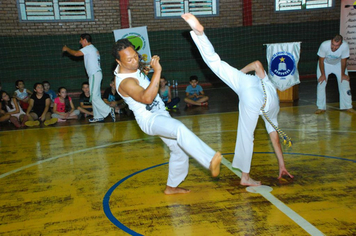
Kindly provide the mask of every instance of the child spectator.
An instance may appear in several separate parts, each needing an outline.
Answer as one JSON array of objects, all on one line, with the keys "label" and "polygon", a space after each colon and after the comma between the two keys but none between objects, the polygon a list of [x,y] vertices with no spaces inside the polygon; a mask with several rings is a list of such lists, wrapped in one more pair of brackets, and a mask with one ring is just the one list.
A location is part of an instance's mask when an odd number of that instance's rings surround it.
[{"label": "child spectator", "polygon": [[45,126],[51,125],[56,123],[58,119],[56,118],[51,118],[51,113],[49,110],[51,101],[49,95],[45,93],[44,94],[44,89],[42,84],[40,83],[35,83],[34,86],[34,92],[31,96],[29,100],[29,105],[26,114],[30,120],[25,123],[26,126],[36,126],[40,124],[40,120],[42,123],[43,121]]},{"label": "child spectator", "polygon": [[160,81],[160,88],[159,92],[160,96],[165,104],[167,110],[168,109],[177,108],[177,104],[180,102],[180,98],[179,97],[171,98],[171,90],[169,86],[167,85],[167,81],[165,77],[163,76],[161,76]]},{"label": "child spectator", "polygon": [[187,104],[188,108],[189,107],[193,105],[202,106],[207,106],[208,104],[208,96],[205,96],[204,92],[201,86],[197,84],[199,83],[198,78],[198,77],[194,75],[190,77],[190,85],[187,86],[186,91],[186,97],[184,100]]},{"label": "child spectator", "polygon": [[15,83],[15,85],[17,89],[14,93],[13,97],[14,97],[19,101],[20,105],[24,111],[27,111],[27,109],[29,105],[29,101],[30,97],[33,93],[25,88],[25,84],[23,80],[17,80]]},{"label": "child spectator", "polygon": [[5,114],[9,114],[10,116],[9,118],[12,123],[18,128],[23,127],[25,127],[25,122],[27,122],[28,118],[25,112],[23,111],[16,98],[12,97],[11,99],[8,93],[4,91],[2,91],[0,95],[1,101],[2,106],[6,112]]},{"label": "child spectator", "polygon": [[93,112],[92,105],[90,99],[89,83],[87,82],[83,82],[82,85],[82,93],[80,94],[79,103],[80,104],[77,109],[82,113],[83,113],[85,117],[89,116],[93,116]]},{"label": "child spectator", "polygon": [[49,95],[51,100],[51,104],[50,106],[52,109],[54,104],[54,100],[57,96],[57,94],[51,89],[50,88],[50,83],[47,81],[43,81],[42,83],[44,88],[44,92]]},{"label": "child spectator", "polygon": [[[7,114],[2,105],[2,103],[0,103],[0,122],[4,122],[9,120],[10,119],[10,115],[8,114]],[[2,86],[0,81],[0,95],[2,92]]]},{"label": "child spectator", "polygon": [[111,107],[114,108],[116,113],[123,113],[124,109],[126,111],[125,109],[128,109],[128,106],[117,92],[115,86],[115,78],[113,78],[110,83],[110,87],[107,88],[104,92],[103,97],[103,101]]},{"label": "child spectator", "polygon": [[52,117],[54,118],[58,118],[58,121],[65,121],[68,119],[78,119],[80,112],[79,110],[75,110],[71,97],[67,96],[67,91],[65,87],[60,87],[58,90],[58,97],[54,99],[54,104]]}]

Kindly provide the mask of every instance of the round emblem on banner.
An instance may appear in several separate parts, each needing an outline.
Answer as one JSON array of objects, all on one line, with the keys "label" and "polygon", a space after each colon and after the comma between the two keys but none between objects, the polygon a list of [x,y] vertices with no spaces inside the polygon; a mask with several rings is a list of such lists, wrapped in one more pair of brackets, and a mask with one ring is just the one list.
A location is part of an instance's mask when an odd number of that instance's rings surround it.
[{"label": "round emblem on banner", "polygon": [[289,75],[293,75],[295,71],[295,60],[292,54],[288,52],[279,52],[275,54],[272,57],[270,64],[270,74],[273,76],[285,77]]},{"label": "round emblem on banner", "polygon": [[134,46],[136,50],[136,51],[140,52],[138,51],[145,49],[146,45],[146,43],[145,38],[141,35],[135,32],[131,32],[129,33],[124,35],[123,38],[127,38]]}]

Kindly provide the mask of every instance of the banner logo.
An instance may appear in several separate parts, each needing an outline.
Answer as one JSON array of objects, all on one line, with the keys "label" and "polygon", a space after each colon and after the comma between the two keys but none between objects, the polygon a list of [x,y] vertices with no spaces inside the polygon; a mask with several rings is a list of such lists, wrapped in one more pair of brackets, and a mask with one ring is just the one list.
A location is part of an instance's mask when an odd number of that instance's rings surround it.
[{"label": "banner logo", "polygon": [[290,75],[294,75],[296,67],[295,66],[295,60],[292,54],[288,52],[278,52],[272,56],[270,67],[270,74],[273,76],[285,77],[280,79],[285,79],[286,76]]},{"label": "banner logo", "polygon": [[151,54],[148,36],[147,32],[147,28],[148,27],[144,26],[143,27],[139,27],[123,29],[114,30],[113,33],[114,33],[115,41],[125,38],[129,40],[133,45],[138,53],[141,55],[141,59],[145,62],[150,61],[151,59]]}]

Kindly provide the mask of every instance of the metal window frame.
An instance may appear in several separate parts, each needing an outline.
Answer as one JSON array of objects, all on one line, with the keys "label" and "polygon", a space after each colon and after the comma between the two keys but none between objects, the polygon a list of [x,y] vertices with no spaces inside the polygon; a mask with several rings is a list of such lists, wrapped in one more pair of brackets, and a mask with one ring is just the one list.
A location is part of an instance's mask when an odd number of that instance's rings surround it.
[{"label": "metal window frame", "polygon": [[334,1],[335,0],[275,0],[275,10],[276,12],[295,11],[307,10],[320,9],[331,8],[335,6]]},{"label": "metal window frame", "polygon": [[214,16],[218,15],[219,11],[219,0],[154,0],[155,18],[174,18],[179,17],[183,14],[189,12],[195,15],[204,16]]},{"label": "metal window frame", "polygon": [[17,4],[19,17],[19,22],[59,22],[82,21],[94,21],[93,4],[93,0],[83,0],[80,2],[76,1],[76,2],[68,0],[56,0],[38,1],[34,0],[30,1],[24,0],[17,0]]}]

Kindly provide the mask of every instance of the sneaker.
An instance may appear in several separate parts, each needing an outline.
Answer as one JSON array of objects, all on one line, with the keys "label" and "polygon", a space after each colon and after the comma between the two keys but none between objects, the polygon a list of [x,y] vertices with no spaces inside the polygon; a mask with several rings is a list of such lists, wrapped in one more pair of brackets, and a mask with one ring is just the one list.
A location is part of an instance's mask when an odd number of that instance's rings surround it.
[{"label": "sneaker", "polygon": [[111,107],[111,109],[110,114],[113,121],[114,122],[116,122],[115,109]]},{"label": "sneaker", "polygon": [[208,106],[208,102],[204,102],[200,104],[202,105],[200,106]]},{"label": "sneaker", "polygon": [[57,123],[58,119],[59,118],[52,118],[49,120],[45,120],[44,123],[45,126],[53,125],[53,124]]},{"label": "sneaker", "polygon": [[25,125],[29,127],[38,126],[40,125],[40,123],[37,119],[36,121],[29,121],[25,122]]},{"label": "sneaker", "polygon": [[88,120],[88,121],[92,123],[99,122],[103,122],[104,120],[104,118],[92,118]]}]

